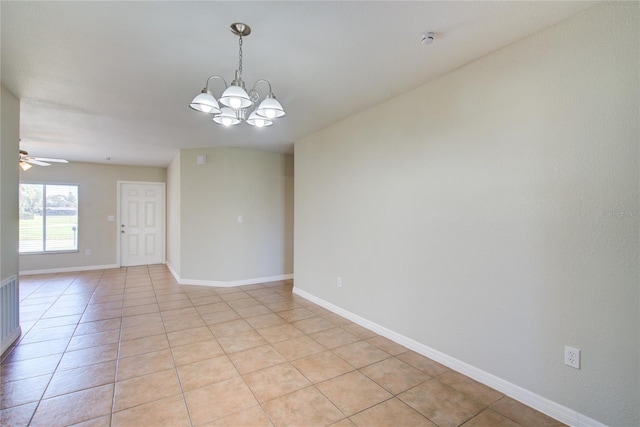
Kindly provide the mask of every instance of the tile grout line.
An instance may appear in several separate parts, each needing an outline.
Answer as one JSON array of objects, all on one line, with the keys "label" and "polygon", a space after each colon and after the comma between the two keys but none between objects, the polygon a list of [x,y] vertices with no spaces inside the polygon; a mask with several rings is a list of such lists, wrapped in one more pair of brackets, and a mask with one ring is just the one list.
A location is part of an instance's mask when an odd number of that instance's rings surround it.
[{"label": "tile grout line", "polygon": [[[194,425],[191,414],[186,398],[186,394],[184,390],[183,383],[181,379],[178,371],[178,367],[174,356],[173,347],[168,339],[168,335],[165,327],[165,332],[174,368],[175,374],[178,380],[180,387],[182,398],[189,422],[191,427],[195,426]],[[156,294],[156,301],[157,299],[157,295],[155,291],[155,286],[153,286],[153,278],[152,280],[152,285],[154,288],[154,294]],[[163,328],[164,326],[164,319],[163,321]],[[160,315],[162,319],[162,314],[160,314]],[[190,302],[192,300],[189,298]]]},{"label": "tile grout line", "polygon": [[119,370],[120,360],[120,355],[122,332],[123,325],[122,320],[124,313],[124,304],[126,292],[126,277],[128,273],[128,267],[123,267],[125,268],[124,281],[124,286],[122,296],[122,303],[121,310],[119,334],[118,339],[118,344],[116,354],[116,365],[114,374],[112,395],[111,408],[109,416],[109,423],[110,427],[113,426],[113,417],[115,409],[115,401],[117,382],[117,378]]}]

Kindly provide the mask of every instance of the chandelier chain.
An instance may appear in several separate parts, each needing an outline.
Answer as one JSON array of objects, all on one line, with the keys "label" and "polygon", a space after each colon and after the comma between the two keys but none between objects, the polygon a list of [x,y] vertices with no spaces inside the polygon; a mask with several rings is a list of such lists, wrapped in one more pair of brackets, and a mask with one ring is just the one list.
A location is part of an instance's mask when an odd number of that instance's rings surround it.
[{"label": "chandelier chain", "polygon": [[239,37],[239,73],[241,77],[242,75],[242,68],[243,52],[242,48],[243,42],[241,34]]}]

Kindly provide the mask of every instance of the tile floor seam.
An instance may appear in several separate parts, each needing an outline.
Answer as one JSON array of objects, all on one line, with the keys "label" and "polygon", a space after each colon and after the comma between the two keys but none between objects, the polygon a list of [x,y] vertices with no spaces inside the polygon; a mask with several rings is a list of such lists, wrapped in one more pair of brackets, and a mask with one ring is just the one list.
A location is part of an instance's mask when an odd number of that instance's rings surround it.
[{"label": "tile floor seam", "polygon": [[[118,344],[116,354],[116,368],[114,374],[114,379],[113,383],[114,385],[112,393],[111,402],[111,408],[110,421],[109,420],[110,427],[113,423],[113,415],[115,412],[115,406],[117,385],[117,381],[120,364],[120,354],[121,350],[123,322],[121,321],[120,323]],[[125,294],[123,291],[122,298],[122,302],[121,319],[124,317],[124,306]],[[126,273],[125,275],[125,290],[126,288]]]},{"label": "tile floor seam", "polygon": [[503,397],[492,403],[488,408],[495,410],[497,413],[508,419],[518,425],[522,425],[519,422],[510,416],[501,412],[495,409],[493,409],[493,406],[504,399],[508,398],[508,396],[504,395],[503,396]]},{"label": "tile floor seam", "polygon": [[262,402],[258,398],[258,396],[256,396],[254,391],[246,381],[242,374],[239,375],[242,379],[245,385],[249,390],[256,401],[262,410],[269,419],[269,420],[274,426],[276,425],[271,418],[269,414],[264,407]]},{"label": "tile floor seam", "polygon": [[[368,375],[360,369],[358,369],[358,372],[365,376],[393,395],[393,397],[397,397],[400,394],[408,390],[410,389],[403,390],[397,393],[396,393],[383,385],[370,376]],[[411,387],[410,388],[416,387],[427,381],[428,381],[428,379],[418,383]],[[387,360],[389,359],[384,359]]]},{"label": "tile floor seam", "polygon": [[321,383],[314,384],[312,383],[311,387],[313,387],[323,396],[335,407],[342,413],[343,417],[342,419],[349,418],[349,416],[335,403],[326,395],[322,392],[323,391],[316,386]]},{"label": "tile floor seam", "polygon": [[187,410],[187,417],[188,415],[190,425],[193,427],[193,422],[191,414],[191,411],[189,411],[189,407],[186,398],[186,394],[184,390],[183,383],[183,381],[179,374],[178,367],[175,362],[175,360],[173,352],[173,346],[170,345],[169,350],[170,351],[174,367],[175,372],[178,378],[178,380],[182,394],[182,400]]},{"label": "tile floor seam", "polygon": [[[372,408],[376,406],[392,400],[398,398],[390,392],[391,396],[385,399],[360,410],[346,417],[350,420],[350,418],[355,416]],[[420,414],[416,411],[420,416],[424,417],[424,415]],[[328,396],[325,397],[329,398]]]},{"label": "tile floor seam", "polygon": [[[117,383],[118,374],[120,366],[120,358],[122,331],[122,320],[120,323],[120,327],[118,330],[118,344],[116,352],[116,366],[114,372],[114,376],[113,383],[114,385],[112,393],[111,402],[111,412],[110,416],[109,425],[111,426],[113,422],[113,416],[115,408],[115,397],[116,393]],[[123,300],[124,302],[124,295]],[[124,314],[124,307],[123,312]]]},{"label": "tile floor seam", "polygon": [[[183,381],[179,374],[178,367],[175,360],[174,351],[174,346],[171,345],[171,342],[169,342],[169,350],[172,358],[173,364],[173,368],[177,377],[181,392],[182,401],[186,410],[190,426],[193,427],[194,425],[191,412],[189,409],[188,403],[186,399],[186,396],[183,385]],[[199,318],[204,321],[199,313],[198,314]],[[193,304],[193,302],[189,297],[189,301]],[[153,279],[151,279],[152,285],[153,283]],[[168,332],[167,334],[167,341],[168,339]],[[157,293],[156,295],[156,301],[157,299]]]}]

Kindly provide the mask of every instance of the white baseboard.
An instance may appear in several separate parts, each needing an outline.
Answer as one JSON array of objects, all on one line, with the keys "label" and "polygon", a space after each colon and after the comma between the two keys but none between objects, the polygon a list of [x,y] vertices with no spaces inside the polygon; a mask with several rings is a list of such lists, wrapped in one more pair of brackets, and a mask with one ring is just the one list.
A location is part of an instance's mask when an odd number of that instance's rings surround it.
[{"label": "white baseboard", "polygon": [[19,338],[22,332],[21,328],[19,325],[15,330],[10,333],[0,344],[0,356]]},{"label": "white baseboard", "polygon": [[179,283],[180,283],[180,279],[179,274],[178,274],[170,263],[169,261],[165,261],[165,264],[173,276],[175,280]]},{"label": "white baseboard", "polygon": [[42,274],[61,273],[69,272],[88,271],[119,268],[121,267],[117,264],[110,264],[108,265],[80,266],[49,269],[33,270],[20,271],[19,275],[23,276],[28,275],[37,275]]},{"label": "white baseboard", "polygon": [[204,280],[183,278],[179,280],[179,283],[185,285],[195,285],[219,287],[229,287],[249,285],[291,279],[293,278],[293,274],[282,275],[265,277],[255,278],[233,281],[220,281]]},{"label": "white baseboard", "polygon": [[182,285],[195,285],[217,287],[229,287],[249,285],[276,281],[293,279],[293,274],[289,274],[265,277],[255,278],[233,281],[221,281],[183,278],[179,276],[171,265],[167,262],[167,266],[178,283]]},{"label": "white baseboard", "polygon": [[436,361],[477,381],[503,393],[508,396],[553,418],[570,426],[577,427],[607,427],[605,425],[573,410],[482,370],[409,338],[359,316],[313,295],[294,286],[293,293],[354,322],[409,349]]}]

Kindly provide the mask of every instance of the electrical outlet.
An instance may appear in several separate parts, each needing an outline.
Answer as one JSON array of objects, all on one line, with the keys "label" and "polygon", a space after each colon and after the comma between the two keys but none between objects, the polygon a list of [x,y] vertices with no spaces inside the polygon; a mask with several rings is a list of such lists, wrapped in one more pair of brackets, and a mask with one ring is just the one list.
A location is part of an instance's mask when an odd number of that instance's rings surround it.
[{"label": "electrical outlet", "polygon": [[91,251],[92,250],[89,249],[85,250],[85,254],[86,256],[90,256],[91,255]]},{"label": "electrical outlet", "polygon": [[568,366],[572,367],[576,369],[580,369],[580,350],[578,349],[567,346],[565,346],[564,360],[564,364]]},{"label": "electrical outlet", "polygon": [[342,279],[341,277],[337,277],[337,279],[336,283],[337,287],[342,287]]}]

